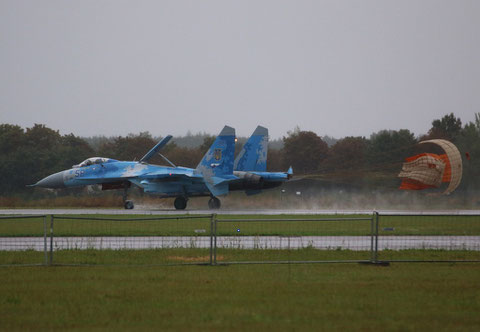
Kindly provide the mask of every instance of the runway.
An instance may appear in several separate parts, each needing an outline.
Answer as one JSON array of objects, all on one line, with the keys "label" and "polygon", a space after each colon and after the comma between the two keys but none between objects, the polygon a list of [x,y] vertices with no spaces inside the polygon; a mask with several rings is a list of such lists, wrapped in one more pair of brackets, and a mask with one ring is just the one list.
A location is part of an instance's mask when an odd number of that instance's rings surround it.
[{"label": "runway", "polygon": [[0,215],[43,215],[58,214],[81,215],[208,215],[214,213],[224,215],[253,215],[257,214],[262,215],[279,215],[283,214],[296,215],[335,214],[372,214],[372,210],[344,210],[340,211],[334,210],[303,210],[299,209],[295,210],[279,210],[275,209],[255,210],[236,210],[228,210],[224,209],[214,210],[198,210],[152,209],[148,209],[140,207],[132,210],[118,209],[6,209],[0,210]]},{"label": "runway", "polygon": [[[153,209],[139,206],[132,210],[118,209],[23,209],[0,209],[0,215],[49,215],[53,214],[82,215],[206,215],[214,213],[222,215],[280,215],[284,214],[289,215],[313,215],[320,214],[324,215],[347,214],[372,214],[374,210],[330,210],[308,209],[295,209],[283,210],[273,209],[251,210],[247,209],[239,210],[229,210],[225,209],[213,210],[186,210],[164,209]],[[382,210],[377,210],[381,214],[423,215],[425,214],[446,215],[480,215],[480,210]]]},{"label": "runway", "polygon": [[[297,237],[271,236],[220,236],[216,238],[217,248],[232,249],[291,249],[312,248],[326,250],[342,250],[367,251],[371,249],[372,243],[372,238],[368,236],[301,236]],[[211,236],[149,236],[127,237],[112,237],[100,236],[98,237],[54,237],[53,242],[53,250],[60,250],[74,249],[81,250],[89,249],[106,250],[137,249],[200,248],[209,248],[211,244]],[[432,249],[439,250],[467,250],[480,251],[480,236],[378,236],[378,250]],[[0,237],[0,251],[17,251],[26,250],[43,251],[45,247],[49,248],[50,239],[41,237]]]}]

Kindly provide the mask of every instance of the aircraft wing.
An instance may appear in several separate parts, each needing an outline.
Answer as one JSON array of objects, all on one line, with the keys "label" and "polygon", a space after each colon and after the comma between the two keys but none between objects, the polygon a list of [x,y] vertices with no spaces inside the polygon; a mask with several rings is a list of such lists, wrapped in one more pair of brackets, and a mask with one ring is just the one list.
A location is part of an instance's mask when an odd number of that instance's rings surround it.
[{"label": "aircraft wing", "polygon": [[142,184],[146,184],[146,182],[180,181],[185,180],[191,181],[196,179],[203,180],[205,184],[211,193],[215,196],[223,195],[228,192],[229,184],[230,181],[237,179],[237,177],[233,175],[214,176],[207,179],[203,174],[197,172],[193,172],[189,169],[175,168],[168,168],[149,173],[138,177]]}]

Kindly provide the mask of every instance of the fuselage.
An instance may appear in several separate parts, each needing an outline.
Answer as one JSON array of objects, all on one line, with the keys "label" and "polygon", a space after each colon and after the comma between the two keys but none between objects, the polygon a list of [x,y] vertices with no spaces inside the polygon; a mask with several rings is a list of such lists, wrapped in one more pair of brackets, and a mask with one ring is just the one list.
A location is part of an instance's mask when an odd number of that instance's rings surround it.
[{"label": "fuselage", "polygon": [[[144,190],[144,192],[157,195],[161,197],[178,197],[211,196],[210,192],[207,187],[203,176],[195,169],[184,167],[169,167],[131,161],[120,161],[112,159],[98,157],[88,159],[82,163],[71,168],[51,175],[39,181],[36,186],[47,188],[65,188],[99,184],[105,189],[114,189],[122,187],[126,183],[131,182]],[[254,191],[272,188],[280,185],[288,179],[288,174],[279,172],[233,172],[237,178],[229,183],[229,190],[235,191],[239,190]]]}]

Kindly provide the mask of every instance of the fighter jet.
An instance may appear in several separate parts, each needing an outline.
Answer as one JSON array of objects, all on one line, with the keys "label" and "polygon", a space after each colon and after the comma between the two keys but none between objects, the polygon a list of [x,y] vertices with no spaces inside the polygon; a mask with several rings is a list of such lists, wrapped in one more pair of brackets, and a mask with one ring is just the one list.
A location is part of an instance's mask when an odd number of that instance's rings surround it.
[{"label": "fighter jet", "polygon": [[[220,209],[221,203],[218,197],[226,195],[231,190],[244,190],[248,194],[258,193],[263,189],[271,188],[279,185],[290,178],[292,174],[291,169],[286,173],[273,173],[265,172],[266,166],[266,150],[265,139],[268,144],[268,129],[265,133],[266,128],[259,127],[250,138],[235,162],[237,168],[234,173],[235,130],[229,126],[225,126],[203,158],[195,169],[175,165],[158,152],[171,140],[172,136],[168,135],[158,143],[144,156],[138,161],[119,161],[114,159],[99,157],[90,158],[71,168],[48,176],[31,186],[46,188],[64,188],[100,184],[103,190],[116,189],[124,189],[124,208],[129,209],[134,209],[134,203],[127,199],[128,188],[133,184],[143,189],[144,192],[157,195],[163,198],[175,196],[174,207],[179,210],[185,210],[189,197],[207,196],[211,197],[208,203],[210,209]],[[161,166],[147,163],[157,153],[165,159],[171,166]]]}]

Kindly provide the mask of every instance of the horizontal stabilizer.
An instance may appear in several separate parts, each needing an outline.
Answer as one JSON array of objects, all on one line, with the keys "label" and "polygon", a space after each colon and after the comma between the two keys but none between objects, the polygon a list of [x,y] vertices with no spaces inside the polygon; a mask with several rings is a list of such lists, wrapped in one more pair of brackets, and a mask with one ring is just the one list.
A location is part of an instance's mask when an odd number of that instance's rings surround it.
[{"label": "horizontal stabilizer", "polygon": [[237,180],[238,178],[236,176],[232,175],[227,175],[223,177],[217,177],[215,176],[211,178],[207,181],[205,182],[207,187],[213,196],[218,196],[228,194],[229,190],[229,182],[233,180]]},{"label": "horizontal stabilizer", "polygon": [[212,177],[212,181],[211,181],[215,186],[229,181],[238,179],[239,178],[233,175],[227,175],[223,177]]},{"label": "horizontal stabilizer", "polygon": [[293,175],[293,170],[292,166],[290,166],[287,172],[288,178],[291,178]]},{"label": "horizontal stabilizer", "polygon": [[216,197],[228,194],[229,190],[229,187],[228,182],[224,182],[217,185],[212,185],[211,183],[207,182],[205,183],[211,194]]}]

